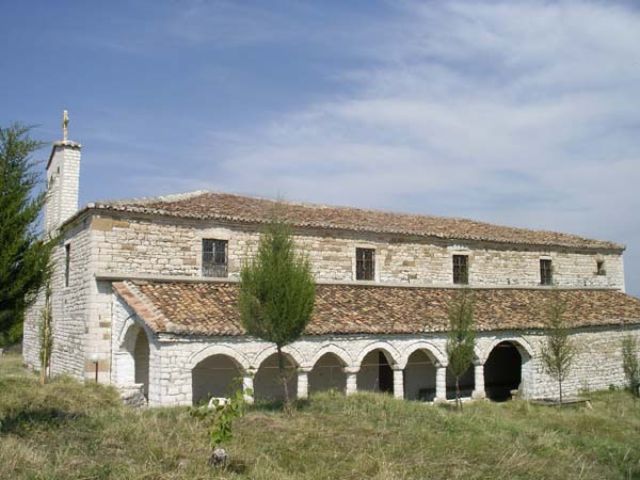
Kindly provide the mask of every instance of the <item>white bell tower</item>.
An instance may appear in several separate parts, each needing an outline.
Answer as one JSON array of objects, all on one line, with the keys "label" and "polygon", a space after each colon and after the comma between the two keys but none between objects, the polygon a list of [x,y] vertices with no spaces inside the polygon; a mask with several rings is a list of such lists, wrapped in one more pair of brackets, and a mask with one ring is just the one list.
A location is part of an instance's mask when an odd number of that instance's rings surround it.
[{"label": "white bell tower", "polygon": [[47,197],[45,211],[45,228],[47,233],[52,233],[78,210],[79,192],[79,177],[81,153],[81,144],[68,140],[68,132],[69,118],[67,110],[64,110],[62,123],[63,131],[63,139],[53,143],[52,150],[46,167],[47,177]]}]

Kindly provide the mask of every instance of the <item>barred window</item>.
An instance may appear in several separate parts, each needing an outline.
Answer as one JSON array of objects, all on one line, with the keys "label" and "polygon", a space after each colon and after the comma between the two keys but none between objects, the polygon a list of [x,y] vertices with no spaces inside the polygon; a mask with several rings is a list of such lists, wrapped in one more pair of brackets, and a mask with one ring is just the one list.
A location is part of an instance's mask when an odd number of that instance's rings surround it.
[{"label": "barred window", "polygon": [[227,251],[228,243],[226,240],[206,239],[202,239],[202,275],[208,277],[226,277],[228,272],[227,265]]},{"label": "barred window", "polygon": [[553,281],[552,262],[550,259],[540,259],[540,273],[541,285],[552,285]]},{"label": "barred window", "polygon": [[366,248],[356,248],[356,280],[375,280],[375,250]]},{"label": "barred window", "polygon": [[453,280],[454,284],[468,284],[468,255],[453,255]]}]

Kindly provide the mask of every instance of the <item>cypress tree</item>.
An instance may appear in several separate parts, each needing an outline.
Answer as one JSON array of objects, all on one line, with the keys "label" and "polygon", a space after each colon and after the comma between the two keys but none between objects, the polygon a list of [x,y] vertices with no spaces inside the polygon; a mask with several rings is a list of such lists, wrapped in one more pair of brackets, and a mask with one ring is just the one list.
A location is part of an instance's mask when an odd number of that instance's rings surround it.
[{"label": "cypress tree", "polygon": [[559,394],[559,408],[563,403],[563,382],[567,379],[577,351],[574,341],[570,338],[564,315],[566,311],[566,302],[562,299],[558,290],[554,290],[551,294],[551,298],[547,308],[547,315],[545,333],[546,337],[541,349],[541,356],[544,369],[548,374],[558,382]]},{"label": "cypress tree", "polygon": [[256,257],[244,265],[241,271],[239,306],[242,323],[248,334],[275,344],[277,351],[279,373],[283,386],[285,409],[290,411],[290,401],[282,348],[300,338],[311,317],[315,298],[315,285],[309,261],[305,256],[296,253],[290,227],[276,218],[268,224],[262,233]]},{"label": "cypress tree", "polygon": [[12,343],[20,339],[22,331],[22,323],[25,310],[34,300],[38,291],[44,284],[50,271],[49,262],[52,243],[38,234],[38,220],[45,201],[45,192],[36,191],[40,180],[35,168],[36,164],[32,157],[33,152],[41,147],[41,143],[29,137],[30,128],[19,124],[14,124],[6,128],[0,128],[0,344]]},{"label": "cypress tree", "polygon": [[448,308],[449,332],[446,347],[446,351],[448,358],[448,369],[455,378],[456,394],[456,402],[458,409],[462,410],[462,404],[460,397],[459,379],[468,369],[473,363],[475,344],[474,317],[474,299],[472,294],[465,288],[458,292],[451,302]]}]

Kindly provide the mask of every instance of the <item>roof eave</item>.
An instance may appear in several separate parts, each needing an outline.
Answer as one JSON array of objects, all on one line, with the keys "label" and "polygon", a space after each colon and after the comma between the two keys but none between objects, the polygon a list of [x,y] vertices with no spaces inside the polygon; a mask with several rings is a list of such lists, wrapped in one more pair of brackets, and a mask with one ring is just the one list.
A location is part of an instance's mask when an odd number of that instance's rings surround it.
[{"label": "roof eave", "polygon": [[[626,245],[602,241],[603,245],[590,245],[578,246],[560,243],[532,243],[475,237],[463,238],[432,234],[423,234],[398,230],[393,230],[339,227],[334,225],[309,223],[307,224],[293,224],[295,228],[307,229],[320,228],[338,231],[401,235],[404,236],[458,242],[483,242],[504,245],[527,246],[542,248],[560,248],[574,250],[587,250],[597,252],[601,251],[623,253],[626,249]],[[151,209],[144,207],[128,207],[120,205],[111,205],[100,203],[89,203],[61,225],[61,231],[76,220],[84,213],[91,211],[116,212],[122,214],[128,213],[146,216],[206,221],[215,220],[254,225],[265,225],[269,220],[249,219],[236,216],[220,215],[205,215],[170,212],[165,210]]]}]

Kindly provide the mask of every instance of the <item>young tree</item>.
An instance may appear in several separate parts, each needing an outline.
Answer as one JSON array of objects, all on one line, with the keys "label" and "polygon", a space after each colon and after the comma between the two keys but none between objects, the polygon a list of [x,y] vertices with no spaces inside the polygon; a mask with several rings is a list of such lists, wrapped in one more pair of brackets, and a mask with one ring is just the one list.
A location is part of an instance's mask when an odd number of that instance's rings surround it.
[{"label": "young tree", "polygon": [[236,389],[232,395],[224,402],[220,402],[216,401],[212,404],[205,404],[198,407],[193,407],[190,412],[192,416],[201,419],[207,423],[211,450],[211,454],[208,461],[209,465],[216,467],[226,467],[229,460],[229,454],[224,447],[233,437],[233,422],[244,415],[246,404],[245,397],[254,393],[250,390],[243,390],[240,383],[240,387]]},{"label": "young tree", "polygon": [[474,301],[473,294],[466,289],[462,289],[454,298],[450,304],[448,309],[449,331],[446,348],[448,359],[448,369],[455,378],[456,392],[456,403],[459,409],[462,409],[462,403],[460,397],[459,379],[470,367],[473,361],[475,345],[474,316]]},{"label": "young tree", "polygon": [[627,335],[622,341],[622,350],[623,368],[629,389],[635,397],[640,397],[640,362],[638,358],[638,352],[639,352],[637,339],[631,335]]},{"label": "young tree", "polygon": [[564,315],[566,311],[566,303],[561,299],[559,290],[552,291],[552,297],[548,307],[545,332],[546,338],[542,348],[541,355],[545,371],[558,382],[559,394],[559,406],[562,406],[563,400],[562,384],[567,378],[573,362],[576,352],[576,347],[573,341],[569,336],[569,333],[565,323]]},{"label": "young tree", "polygon": [[281,349],[299,338],[310,320],[315,300],[315,285],[309,262],[305,256],[296,254],[290,227],[276,217],[266,227],[261,236],[256,257],[242,266],[240,278],[239,309],[242,323],[248,334],[275,344],[277,351],[279,374],[283,386],[285,409],[290,412],[290,402],[285,367],[285,358]]},{"label": "young tree", "polygon": [[39,181],[32,155],[41,146],[40,142],[34,140],[29,137],[29,127],[15,124],[7,128],[0,128],[0,343],[10,343],[19,339],[24,312],[34,299],[37,292],[45,283],[49,273],[49,260],[52,242],[40,238],[37,232],[38,217],[45,203],[45,193],[36,191]]},{"label": "young tree", "polygon": [[51,287],[49,281],[45,288],[45,304],[41,316],[41,320],[39,332],[40,346],[40,383],[44,385],[48,377],[53,344],[52,320],[51,297]]}]

